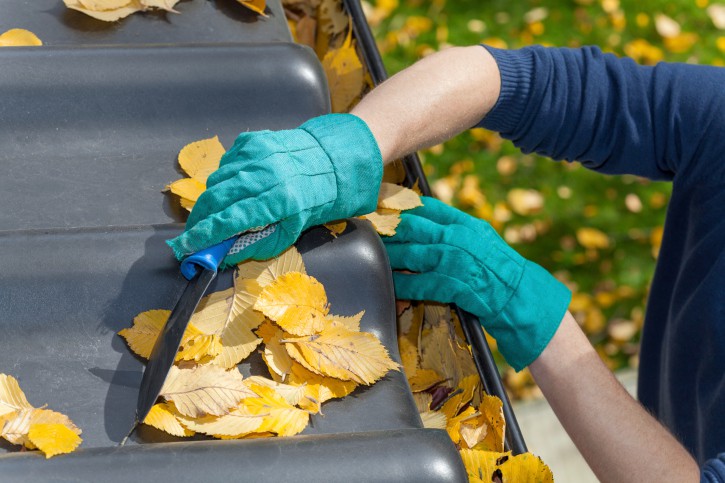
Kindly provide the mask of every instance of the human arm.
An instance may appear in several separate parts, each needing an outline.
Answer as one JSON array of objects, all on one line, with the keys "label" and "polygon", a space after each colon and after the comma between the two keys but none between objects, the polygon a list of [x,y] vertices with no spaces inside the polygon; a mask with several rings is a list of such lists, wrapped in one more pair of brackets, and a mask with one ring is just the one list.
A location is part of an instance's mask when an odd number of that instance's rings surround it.
[{"label": "human arm", "polygon": [[599,480],[604,482],[649,481],[664,481],[699,482],[699,470],[695,461],[679,442],[636,401],[631,397],[601,360],[571,315],[568,311],[554,336],[541,354],[528,368],[563,426]]}]

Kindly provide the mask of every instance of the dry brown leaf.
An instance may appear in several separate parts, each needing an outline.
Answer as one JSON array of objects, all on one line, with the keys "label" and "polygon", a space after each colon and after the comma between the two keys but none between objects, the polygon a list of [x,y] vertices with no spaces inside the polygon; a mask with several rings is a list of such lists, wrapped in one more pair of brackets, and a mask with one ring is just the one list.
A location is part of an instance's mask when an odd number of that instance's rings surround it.
[{"label": "dry brown leaf", "polygon": [[391,360],[385,348],[374,335],[364,332],[353,332],[341,327],[333,327],[322,333],[306,337],[282,340],[291,357],[313,372],[341,379],[354,381],[360,384],[370,385],[382,377],[390,370],[397,370],[399,366]]},{"label": "dry brown leaf", "polygon": [[324,287],[314,278],[298,272],[290,272],[281,276],[276,280],[265,287],[254,305],[255,310],[258,310],[275,322],[286,331],[292,334],[301,336],[316,334],[324,328],[325,319],[329,310]]},{"label": "dry brown leaf", "polygon": [[388,236],[392,236],[397,232],[395,231],[401,220],[400,217],[400,213],[398,210],[384,209],[379,209],[374,212],[362,216],[360,217],[371,222],[376,231],[381,235]]},{"label": "dry brown leaf", "polygon": [[236,280],[251,279],[256,280],[259,285],[263,288],[276,280],[281,276],[290,272],[298,272],[306,275],[304,264],[301,256],[296,248],[292,246],[277,257],[263,261],[250,260],[240,263],[237,267],[238,271],[236,276]]},{"label": "dry brown leaf", "polygon": [[220,367],[212,365],[205,365],[187,369],[180,369],[173,365],[167,377],[160,394],[165,400],[173,402],[178,412],[189,417],[196,418],[206,415],[220,416],[229,413],[230,409],[236,407],[240,400],[253,394],[244,383],[242,375],[236,370],[227,371]]},{"label": "dry brown leaf", "polygon": [[34,33],[24,29],[10,29],[0,35],[0,47],[36,46],[42,46],[42,42]]},{"label": "dry brown leaf", "polygon": [[378,197],[378,208],[390,209],[402,211],[412,209],[423,205],[419,195],[412,190],[392,183],[382,182]]},{"label": "dry brown leaf", "polygon": [[422,338],[420,350],[421,356],[421,368],[434,370],[450,382],[451,387],[457,387],[465,375],[478,374],[468,349],[458,342],[454,331],[445,319],[441,318]]}]

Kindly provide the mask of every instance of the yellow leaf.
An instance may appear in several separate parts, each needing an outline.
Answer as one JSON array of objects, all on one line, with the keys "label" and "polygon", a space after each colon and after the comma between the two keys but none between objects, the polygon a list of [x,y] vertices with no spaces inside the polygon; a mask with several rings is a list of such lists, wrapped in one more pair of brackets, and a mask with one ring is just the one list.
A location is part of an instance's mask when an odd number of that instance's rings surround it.
[{"label": "yellow leaf", "polygon": [[271,388],[280,395],[291,405],[298,405],[305,394],[304,386],[295,386],[281,383],[259,376],[252,376],[245,379],[245,384],[250,388],[255,385]]},{"label": "yellow leaf", "polygon": [[[208,176],[219,168],[220,160],[226,150],[220,142],[217,135],[216,137],[201,140],[188,144],[181,149],[178,156],[178,162],[182,169],[194,180],[203,186],[202,191],[205,189]],[[196,200],[196,198],[185,196],[187,198]]]},{"label": "yellow leaf", "polygon": [[447,420],[447,424],[446,429],[450,438],[456,445],[460,444],[461,437],[460,432],[461,422],[475,416],[476,412],[474,408],[468,407],[458,415],[453,417],[446,415]]},{"label": "yellow leaf", "polygon": [[16,412],[13,418],[8,418],[1,429],[0,434],[2,437],[11,443],[17,445],[24,445],[34,450],[34,445],[32,445],[27,437],[30,427],[32,414],[36,410],[33,408],[28,409],[24,409]]},{"label": "yellow leaf", "polygon": [[195,201],[191,200],[181,197],[179,200],[181,206],[185,209],[190,212],[193,208]]},{"label": "yellow leaf", "polygon": [[259,297],[254,307],[275,322],[286,331],[295,335],[312,335],[322,330],[328,311],[327,299],[324,288],[315,278],[296,272],[290,272],[281,276],[275,281],[265,287]]},{"label": "yellow leaf", "polygon": [[186,437],[194,435],[194,431],[188,429],[181,424],[172,411],[169,403],[154,404],[143,422],[146,424],[177,437]]},{"label": "yellow leaf", "polygon": [[29,430],[28,436],[31,442],[39,449],[44,452],[47,458],[60,454],[69,453],[75,450],[83,440],[72,430],[61,424],[32,424]]},{"label": "yellow leaf", "polygon": [[503,456],[512,454],[510,452],[503,454],[495,452],[466,449],[461,449],[459,453],[469,476],[487,482],[493,481],[492,475],[496,468],[496,460]]},{"label": "yellow leaf", "polygon": [[408,210],[417,207],[422,206],[420,196],[410,189],[396,184],[382,182],[378,197],[378,208],[397,210]]},{"label": "yellow leaf", "polygon": [[447,422],[446,417],[443,413],[436,411],[427,411],[419,414],[423,423],[424,428],[439,429],[446,429]]},{"label": "yellow leaf", "polygon": [[83,13],[99,20],[110,22],[116,21],[126,17],[136,12],[144,10],[144,7],[139,0],[64,0],[64,4],[69,8]]},{"label": "yellow leaf", "polygon": [[347,222],[343,220],[338,222],[324,224],[325,228],[327,228],[335,238],[340,235],[346,230],[347,226]]},{"label": "yellow leaf", "polygon": [[0,416],[24,409],[29,409],[33,407],[27,400],[16,379],[12,376],[4,374],[0,374]]},{"label": "yellow leaf", "polygon": [[530,453],[524,453],[516,456],[504,455],[496,460],[496,469],[500,471],[502,475],[502,483],[553,483],[553,475],[547,465],[538,457]]},{"label": "yellow leaf", "polygon": [[238,270],[235,280],[251,279],[256,280],[259,285],[263,288],[276,280],[281,276],[290,272],[297,272],[306,274],[303,260],[296,248],[292,246],[277,257],[263,261],[250,260],[242,262],[237,266]]},{"label": "yellow leaf", "polygon": [[250,389],[255,393],[257,397],[247,397],[241,402],[240,410],[251,415],[264,415],[264,421],[257,431],[262,432],[268,431],[276,433],[280,436],[291,436],[299,433],[307,426],[309,419],[309,414],[305,411],[297,408],[288,403],[285,399],[272,388],[250,383]]},{"label": "yellow leaf", "polygon": [[480,442],[476,443],[476,449],[481,449],[491,451],[503,451],[504,446],[505,423],[501,401],[497,396],[484,395],[481,403],[478,408],[478,412],[481,414],[483,423],[487,425],[487,433],[484,438]]},{"label": "yellow leaf", "polygon": [[402,183],[405,179],[406,175],[405,168],[402,161],[398,159],[385,165],[383,172],[383,182],[389,183],[398,184]]},{"label": "yellow leaf", "polygon": [[264,12],[266,5],[266,0],[237,0],[240,4],[246,7],[254,12],[266,17],[267,16]]},{"label": "yellow leaf", "polygon": [[193,178],[184,178],[173,182],[167,187],[172,193],[178,195],[181,199],[182,206],[190,210],[199,197],[206,190],[206,185]]},{"label": "yellow leaf", "polygon": [[347,112],[351,106],[361,95],[365,86],[363,66],[351,41],[351,29],[344,45],[337,49],[329,49],[322,59],[322,65],[326,75],[331,95],[332,107],[332,112]]},{"label": "yellow leaf", "polygon": [[280,338],[279,336],[274,336],[266,343],[262,357],[266,364],[271,374],[275,374],[280,377],[283,382],[290,373],[293,361],[285,349],[283,345],[279,342]]},{"label": "yellow leaf", "polygon": [[[125,338],[130,348],[139,356],[148,359],[156,341],[171,313],[169,310],[150,310],[141,313],[134,318],[134,325],[130,328],[119,331],[119,335]],[[182,339],[180,347],[175,360],[192,360],[199,361],[207,355],[214,355],[219,354],[221,348],[218,336],[211,334],[204,334],[191,323],[189,323]]]},{"label": "yellow leaf", "polygon": [[360,217],[371,222],[376,231],[381,235],[388,236],[393,236],[396,232],[395,230],[400,222],[400,211],[388,209],[379,209],[374,212],[362,216]]},{"label": "yellow leaf", "polygon": [[361,384],[370,385],[382,377],[390,370],[398,370],[398,365],[390,359],[386,349],[374,335],[364,332],[353,332],[341,327],[333,327],[320,334],[298,338],[282,340],[291,356],[306,367],[314,372],[344,380],[351,380]]},{"label": "yellow leaf", "polygon": [[198,418],[190,418],[181,414],[177,414],[176,417],[182,424],[190,430],[200,433],[211,435],[218,438],[227,439],[236,439],[257,431],[263,422],[263,417],[248,414],[242,411],[238,408],[234,408],[227,414],[218,417],[214,416],[206,416]]},{"label": "yellow leaf", "polygon": [[24,29],[11,29],[0,35],[0,47],[34,46],[39,46],[43,45],[41,40],[33,33]]},{"label": "yellow leaf", "polygon": [[360,323],[364,314],[364,311],[363,311],[351,316],[347,316],[333,315],[331,314],[327,316],[327,320],[332,327],[338,326],[339,327],[343,327],[355,332],[360,331]]},{"label": "yellow leaf", "polygon": [[315,385],[319,386],[319,396],[318,401],[320,404],[328,400],[338,398],[344,397],[353,392],[357,385],[354,381],[345,381],[317,374],[307,369],[299,363],[293,361],[288,381],[292,385],[305,385],[310,386]]},{"label": "yellow leaf", "polygon": [[424,317],[424,304],[418,303],[405,310],[398,318],[398,323],[399,333],[407,339],[417,350],[418,346],[418,340]]},{"label": "yellow leaf", "polygon": [[250,392],[238,370],[227,371],[220,367],[212,365],[206,365],[187,369],[182,369],[172,366],[160,393],[167,401],[173,401],[176,408],[181,414],[192,417],[200,417],[208,414],[218,416],[226,414],[244,398],[249,396]]},{"label": "yellow leaf", "polygon": [[415,393],[413,395],[414,402],[415,400],[416,407],[419,413],[430,411],[430,406],[432,402],[432,394],[425,392]]},{"label": "yellow leaf", "polygon": [[577,240],[583,247],[591,249],[604,249],[609,247],[609,239],[606,234],[594,228],[582,227],[577,230],[576,235]]},{"label": "yellow leaf", "polygon": [[721,4],[713,4],[708,7],[706,11],[708,15],[712,21],[715,27],[720,30],[725,30],[725,5]]},{"label": "yellow leaf", "polygon": [[289,335],[285,332],[281,330],[278,326],[268,319],[265,318],[264,322],[257,328],[255,332],[258,337],[262,338],[263,342],[267,344],[275,337],[279,339],[283,338]]},{"label": "yellow leaf", "polygon": [[264,317],[259,313],[251,308],[262,289],[254,280],[235,280],[235,287],[220,292],[216,292],[202,299],[190,323],[206,334],[210,334],[218,338],[220,344],[218,352],[207,353],[213,357],[209,362],[229,369],[234,367],[254,351],[262,341],[252,332],[263,322]]},{"label": "yellow leaf", "polygon": [[445,378],[433,370],[425,369],[418,369],[412,376],[407,379],[411,388],[412,392],[418,392],[425,391],[445,381]]}]

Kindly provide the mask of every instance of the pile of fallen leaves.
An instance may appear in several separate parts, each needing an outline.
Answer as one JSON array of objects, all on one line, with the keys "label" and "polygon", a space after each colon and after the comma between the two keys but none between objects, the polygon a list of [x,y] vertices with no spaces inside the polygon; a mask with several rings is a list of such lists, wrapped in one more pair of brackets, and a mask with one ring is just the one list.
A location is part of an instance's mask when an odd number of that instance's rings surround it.
[{"label": "pile of fallen leaves", "polygon": [[539,458],[531,454],[511,456],[510,452],[504,452],[505,423],[501,401],[498,397],[485,394],[458,319],[448,306],[434,303],[414,303],[407,306],[398,317],[398,339],[403,367],[421,417],[425,427],[445,429],[460,451],[471,481],[495,481],[496,475],[502,481],[534,481],[539,482],[554,481],[550,471]]},{"label": "pile of fallen leaves", "polygon": [[[310,414],[318,414],[324,401],[347,396],[359,385],[370,385],[398,366],[390,358],[385,348],[374,335],[359,330],[363,312],[348,317],[331,314],[324,286],[307,274],[300,254],[292,247],[278,257],[267,261],[247,261],[237,267],[233,287],[204,297],[190,320],[175,361],[161,391],[162,402],[156,404],[144,422],[176,436],[190,436],[196,433],[227,439],[236,438],[295,435],[307,426]],[[134,320],[133,327],[120,331],[131,349],[142,358],[148,357],[170,314],[169,310],[151,310],[139,314]],[[244,378],[236,366],[256,350],[261,352],[272,379],[256,375]]]},{"label": "pile of fallen leaves", "polygon": [[37,449],[43,452],[47,458],[60,454],[72,452],[81,442],[81,430],[64,414],[43,407],[37,408],[31,405],[14,377],[4,374],[0,374],[0,436],[14,445],[20,445],[28,449]]}]

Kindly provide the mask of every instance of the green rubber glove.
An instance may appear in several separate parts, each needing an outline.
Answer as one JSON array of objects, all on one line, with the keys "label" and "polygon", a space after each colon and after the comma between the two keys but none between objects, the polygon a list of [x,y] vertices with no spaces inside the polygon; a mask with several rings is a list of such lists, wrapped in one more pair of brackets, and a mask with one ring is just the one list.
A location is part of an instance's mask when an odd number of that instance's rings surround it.
[{"label": "green rubber glove", "polygon": [[331,114],[312,119],[293,130],[248,132],[240,134],[232,147],[221,159],[220,168],[209,176],[206,190],[198,199],[188,219],[184,233],[168,242],[179,260],[240,233],[277,223],[276,229],[270,236],[225,259],[221,267],[230,266],[248,258],[267,259],[277,255],[294,243],[303,231],[311,226],[375,211],[382,177],[383,163],[377,143],[364,121],[350,114]]},{"label": "green rubber glove", "polygon": [[405,212],[394,236],[383,239],[393,269],[417,272],[412,274],[397,272],[393,274],[397,299],[430,300],[445,303],[453,303],[480,318],[484,327],[497,341],[499,349],[510,365],[518,372],[536,359],[552,338],[565,314],[571,298],[570,291],[543,268],[523,258],[504,241],[487,222],[475,218],[432,198],[422,197],[424,206]]}]

